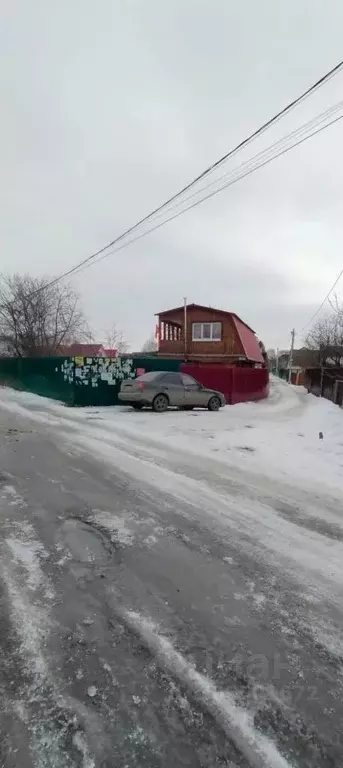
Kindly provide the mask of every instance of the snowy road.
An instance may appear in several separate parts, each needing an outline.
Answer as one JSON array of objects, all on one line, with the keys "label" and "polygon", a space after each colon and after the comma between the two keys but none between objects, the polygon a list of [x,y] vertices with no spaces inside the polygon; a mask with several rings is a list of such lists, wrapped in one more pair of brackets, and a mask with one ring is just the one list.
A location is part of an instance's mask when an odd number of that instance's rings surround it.
[{"label": "snowy road", "polygon": [[276,381],[268,401],[227,408],[219,414],[170,412],[162,415],[118,409],[69,409],[51,401],[5,389],[0,391],[1,470],[0,475],[0,652],[0,768],[174,768],[181,765],[228,768],[334,768],[342,765],[343,675],[343,411]]}]

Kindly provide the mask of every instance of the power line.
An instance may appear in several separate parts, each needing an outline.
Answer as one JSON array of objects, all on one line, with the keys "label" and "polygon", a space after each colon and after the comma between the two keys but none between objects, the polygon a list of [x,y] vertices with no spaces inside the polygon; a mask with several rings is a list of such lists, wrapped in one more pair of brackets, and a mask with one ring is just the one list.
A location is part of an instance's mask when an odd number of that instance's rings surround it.
[{"label": "power line", "polygon": [[161,211],[177,199],[206,176],[211,173],[222,164],[264,133],[268,129],[288,113],[339,73],[343,67],[343,60],[342,60],[294,100],[288,103],[285,107],[232,149],[212,164],[174,195],[109,243],[96,251],[71,268],[49,282],[46,286],[46,288],[71,275],[89,262],[91,262],[106,251],[111,248],[144,223],[148,222],[153,216]]},{"label": "power line", "polygon": [[343,274],[343,268],[342,268],[330,289],[321,303],[319,307],[309,320],[301,329],[298,334],[300,334],[310,325],[320,312],[326,302],[340,280]]},{"label": "power line", "polygon": [[[169,211],[184,204],[189,200],[194,198],[203,191],[213,186],[223,179],[234,176],[237,170],[250,167],[253,162],[261,158],[267,157],[272,149],[283,146],[288,139],[299,137],[311,128],[319,125],[333,115],[343,109],[343,100],[342,100],[302,125],[301,126],[272,144],[235,168],[216,178],[214,181],[210,182],[193,193],[175,204]],[[166,212],[162,211],[154,217],[154,221]]]},{"label": "power line", "polygon": [[[280,151],[276,154],[261,162],[235,178],[229,181],[216,190],[208,194],[187,207],[155,225],[149,229],[139,234],[130,240],[126,241],[117,247],[101,255],[97,260],[79,265],[74,268],[74,275],[98,263],[109,256],[127,247],[165,225],[167,223],[177,218],[187,211],[196,207],[206,200],[213,197],[225,189],[250,175],[258,169],[267,165],[274,160],[288,152],[342,119],[343,115],[334,119],[330,122],[319,128],[308,135]],[[61,278],[56,278],[56,281]]]},{"label": "power line", "polygon": [[[76,274],[98,263],[109,256],[119,251],[163,226],[189,210],[196,207],[206,200],[214,196],[228,187],[250,175],[255,171],[264,166],[293,149],[337,122],[342,119],[342,116],[332,120],[303,138],[286,147],[263,161],[251,167],[251,160],[264,156],[270,149],[284,143],[285,139],[297,135],[303,131],[304,126],[286,136],[281,140],[276,142],[264,151],[237,167],[236,171],[248,166],[247,171],[239,175],[234,177],[213,192],[201,198],[201,199],[181,210],[133,238],[123,243],[118,247],[102,253],[96,261],[88,259],[73,267],[69,272],[54,279],[48,283],[45,287],[51,286],[69,274]],[[308,122],[314,124],[314,119]],[[323,117],[320,114],[319,118]],[[38,289],[38,292],[42,289]]]}]

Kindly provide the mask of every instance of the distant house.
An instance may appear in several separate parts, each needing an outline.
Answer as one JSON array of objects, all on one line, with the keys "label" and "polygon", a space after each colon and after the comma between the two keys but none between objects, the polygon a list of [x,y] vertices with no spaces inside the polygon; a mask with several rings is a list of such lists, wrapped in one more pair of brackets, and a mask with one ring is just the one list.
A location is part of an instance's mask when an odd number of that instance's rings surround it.
[{"label": "distant house", "polygon": [[58,354],[63,356],[80,357],[116,357],[116,350],[104,348],[102,344],[97,343],[93,344],[87,343],[88,344],[80,343],[74,343],[69,345],[61,345],[58,351]]},{"label": "distant house", "polygon": [[[292,372],[296,373],[305,370],[309,367],[319,365],[320,361],[320,355],[319,350],[314,350],[303,347],[302,348],[293,350],[292,357]],[[278,359],[278,367],[280,371],[285,370],[283,371],[289,370],[290,351],[279,354]]]},{"label": "distant house", "polygon": [[253,329],[234,313],[193,303],[157,313],[158,321],[157,327],[158,349],[158,354],[165,357],[170,356],[183,357],[188,360],[204,360],[214,362],[226,362],[264,365],[264,357],[260,346]]},{"label": "distant house", "polygon": [[[305,347],[293,350],[292,359],[292,375],[291,377],[292,383],[302,384],[304,383],[306,371],[310,370],[319,369],[322,367],[329,369],[343,367],[343,347],[337,346],[327,346],[320,349],[309,349]],[[290,359],[290,352],[284,352],[278,356],[278,370],[283,377],[287,378],[289,373]]]},{"label": "distant house", "polygon": [[[342,406],[343,404],[343,347],[337,346],[332,347],[328,346],[316,350],[312,350],[305,347],[293,351],[291,373],[291,384],[302,385],[313,394],[322,396]],[[290,353],[288,352],[279,356],[278,361],[278,371],[281,377],[288,379],[290,366]]]}]

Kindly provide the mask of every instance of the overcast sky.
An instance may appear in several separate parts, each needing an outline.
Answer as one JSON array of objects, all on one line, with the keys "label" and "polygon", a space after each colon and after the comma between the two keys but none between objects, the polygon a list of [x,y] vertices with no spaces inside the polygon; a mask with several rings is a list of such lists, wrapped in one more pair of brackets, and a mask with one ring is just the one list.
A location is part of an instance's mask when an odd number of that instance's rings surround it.
[{"label": "overcast sky", "polygon": [[[299,94],[343,58],[343,0],[278,0],[97,0],[2,0],[0,15],[1,152],[0,199],[1,271],[56,275],[108,242],[175,192]],[[287,347],[291,327],[301,328],[318,306],[343,264],[343,121],[154,233],[73,278],[73,284],[80,293],[85,311],[99,341],[113,322],[124,332],[133,350],[140,348],[155,326],[154,313],[181,304],[185,295],[191,301],[234,311],[253,327],[267,346]],[[343,98],[343,73],[232,162],[227,170]]]}]

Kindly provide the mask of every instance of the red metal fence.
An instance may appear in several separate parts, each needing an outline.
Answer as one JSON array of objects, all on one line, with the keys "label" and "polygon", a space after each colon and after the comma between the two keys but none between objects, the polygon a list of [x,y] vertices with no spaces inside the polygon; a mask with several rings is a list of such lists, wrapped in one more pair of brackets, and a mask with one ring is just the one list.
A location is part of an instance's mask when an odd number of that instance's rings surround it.
[{"label": "red metal fence", "polygon": [[233,404],[241,402],[259,400],[268,396],[269,388],[269,373],[267,369],[240,368],[221,364],[191,363],[183,363],[180,367],[181,371],[192,376],[205,386],[211,388],[215,389],[223,393],[228,404]]}]

